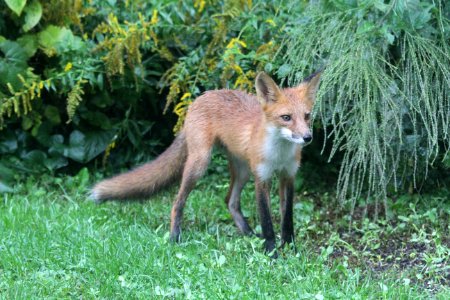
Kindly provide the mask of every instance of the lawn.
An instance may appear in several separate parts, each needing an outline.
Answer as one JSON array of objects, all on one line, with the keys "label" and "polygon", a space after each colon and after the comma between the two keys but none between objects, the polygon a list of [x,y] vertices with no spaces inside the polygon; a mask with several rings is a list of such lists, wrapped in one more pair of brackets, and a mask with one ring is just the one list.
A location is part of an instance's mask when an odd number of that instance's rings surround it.
[{"label": "lawn", "polygon": [[[448,218],[450,211],[447,191],[439,192],[423,201],[417,196],[406,196],[396,199],[391,222],[365,219],[349,225],[348,217],[337,213],[332,193],[305,192],[298,198],[295,206],[296,252],[292,249],[283,249],[279,259],[271,259],[262,252],[262,240],[239,235],[224,204],[227,185],[225,178],[215,175],[205,178],[191,195],[185,210],[183,241],[178,244],[171,244],[168,237],[171,204],[175,190],[162,193],[150,201],[121,203],[113,202],[97,205],[88,200],[88,187],[99,178],[83,170],[76,176],[54,178],[45,174],[39,178],[31,178],[15,186],[13,193],[3,194],[0,206],[0,298],[12,299],[51,298],[94,298],[149,299],[154,298],[203,299],[450,299]],[[243,195],[244,213],[258,230],[253,190],[249,184]],[[272,206],[276,221],[279,221],[277,198],[273,197]]]}]

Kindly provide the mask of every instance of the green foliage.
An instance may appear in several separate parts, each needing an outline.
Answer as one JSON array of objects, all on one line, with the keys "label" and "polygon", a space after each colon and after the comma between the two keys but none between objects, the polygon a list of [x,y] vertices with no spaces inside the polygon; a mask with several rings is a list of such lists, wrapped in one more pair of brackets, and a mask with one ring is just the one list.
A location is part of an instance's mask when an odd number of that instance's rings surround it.
[{"label": "green foliage", "polygon": [[[367,198],[386,199],[388,192],[398,189],[419,189],[424,177],[438,169],[448,172],[450,119],[448,89],[449,83],[448,16],[442,1],[344,1],[293,2],[280,0],[264,1],[225,0],[219,1],[166,1],[34,0],[12,1],[0,0],[0,111],[0,145],[17,145],[0,147],[1,163],[10,170],[76,170],[83,164],[113,167],[131,165],[147,160],[181,128],[187,108],[205,90],[221,88],[242,89],[253,93],[253,81],[258,71],[265,70],[292,85],[320,67],[326,66],[316,108],[317,130],[325,132],[325,141],[331,145],[330,158],[334,157],[340,166],[338,188],[341,200],[350,198],[355,200],[366,190]],[[327,168],[317,159],[319,169]]]},{"label": "green foliage", "polygon": [[[297,253],[289,249],[280,250],[283,255],[275,261],[262,252],[262,240],[256,237],[242,237],[237,230],[223,200],[226,195],[228,186],[206,180],[192,194],[185,208],[185,229],[182,242],[176,245],[169,242],[170,207],[175,191],[163,193],[151,201],[140,203],[108,203],[98,205],[86,200],[85,193],[95,179],[85,168],[75,176],[41,176],[38,181],[31,178],[15,186],[12,193],[4,194],[0,204],[0,298],[115,298],[119,295],[124,298],[151,299],[155,298],[258,299],[296,299],[300,296],[309,299],[449,299],[448,270],[449,263],[448,222],[450,211],[443,198],[429,195],[422,202],[435,208],[419,206],[414,198],[399,199],[395,208],[399,213],[398,225],[364,220],[359,224],[354,223],[350,232],[344,219],[332,215],[336,208],[324,201],[320,207],[313,195],[304,196],[294,207]],[[257,224],[253,189],[248,187],[243,193],[243,209],[252,224]],[[278,211],[279,200],[275,196],[271,206],[274,213]],[[328,196],[320,194],[320,200]]]},{"label": "green foliage", "polygon": [[25,19],[24,23],[22,27],[23,31],[27,32],[28,31],[38,24],[42,16],[42,7],[39,1],[38,0],[34,0],[26,7],[25,12]]},{"label": "green foliage", "polygon": [[390,188],[416,188],[427,174],[429,166],[435,163],[439,164],[448,154],[450,146],[450,101],[448,90],[450,83],[450,56],[448,50],[448,19],[444,15],[443,2],[419,1],[393,1],[389,4],[374,0],[358,5],[354,2],[324,1],[310,6],[285,40],[282,54],[286,64],[279,69],[280,76],[287,76],[290,84],[296,83],[312,69],[326,65],[315,111],[324,129],[332,128],[330,132],[326,132],[327,140],[332,142],[331,157],[340,152],[343,156],[338,182],[339,199],[344,200],[351,198],[354,202],[365,190],[367,198],[375,196],[379,199],[385,199]]},{"label": "green foliage", "polygon": [[[80,1],[76,0],[46,1],[0,1],[1,14],[0,29],[0,124],[4,132],[18,133],[0,137],[0,142],[8,144],[15,135],[17,148],[3,152],[2,159],[4,165],[17,170],[17,160],[31,151],[38,151],[46,157],[56,158],[66,163],[52,164],[31,160],[37,165],[21,164],[22,169],[29,170],[47,168],[77,167],[79,163],[87,163],[98,157],[104,166],[109,163],[108,157],[113,154],[116,165],[149,159],[159,141],[172,139],[172,115],[161,116],[173,106],[178,119],[175,132],[181,127],[187,107],[203,90],[225,87],[245,89],[251,91],[256,71],[276,65],[271,60],[277,48],[276,40],[281,33],[280,29],[289,17],[288,8],[276,1],[269,2],[235,1],[144,1]],[[79,133],[86,137],[98,134],[94,152],[82,139],[71,139]],[[25,143],[19,143],[19,136],[23,136]],[[104,149],[106,155],[97,157]]]},{"label": "green foliage", "polygon": [[5,0],[5,2],[11,10],[12,10],[19,16],[20,16],[26,4],[26,0]]}]

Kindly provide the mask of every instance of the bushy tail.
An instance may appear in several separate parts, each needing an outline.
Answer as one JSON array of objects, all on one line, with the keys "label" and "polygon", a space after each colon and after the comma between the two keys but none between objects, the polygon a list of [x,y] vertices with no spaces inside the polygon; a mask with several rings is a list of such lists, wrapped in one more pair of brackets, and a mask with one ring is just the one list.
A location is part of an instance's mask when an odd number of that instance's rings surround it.
[{"label": "bushy tail", "polygon": [[166,150],[154,160],[130,171],[102,181],[96,184],[92,189],[91,196],[96,202],[101,202],[110,199],[131,199],[147,197],[159,191],[180,179],[187,156],[187,147],[184,133],[182,131],[176,138],[169,148]]}]

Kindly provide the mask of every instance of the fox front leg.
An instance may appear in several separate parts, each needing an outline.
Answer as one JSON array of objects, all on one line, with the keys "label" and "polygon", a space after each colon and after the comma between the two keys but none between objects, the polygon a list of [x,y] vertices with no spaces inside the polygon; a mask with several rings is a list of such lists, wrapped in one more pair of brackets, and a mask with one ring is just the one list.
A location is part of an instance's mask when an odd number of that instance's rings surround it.
[{"label": "fox front leg", "polygon": [[270,199],[269,195],[270,189],[270,184],[266,182],[255,180],[256,190],[256,199],[259,213],[263,237],[265,241],[264,245],[266,253],[273,253],[273,257],[276,258],[278,253],[274,252],[275,248],[275,237],[271,215],[270,208]]},{"label": "fox front leg", "polygon": [[281,247],[285,246],[286,244],[290,244],[294,242],[293,212],[294,190],[294,178],[286,176],[282,176],[280,179],[279,191],[280,201],[281,225]]}]

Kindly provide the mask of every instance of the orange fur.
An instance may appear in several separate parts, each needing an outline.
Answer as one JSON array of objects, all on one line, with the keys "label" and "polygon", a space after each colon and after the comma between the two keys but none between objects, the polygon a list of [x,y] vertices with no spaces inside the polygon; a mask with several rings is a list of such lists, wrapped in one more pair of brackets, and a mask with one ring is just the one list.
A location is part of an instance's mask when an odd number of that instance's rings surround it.
[{"label": "orange fur", "polygon": [[[181,230],[180,226],[183,208],[190,192],[204,172],[209,162],[212,148],[217,143],[225,148],[230,160],[230,168],[232,179],[226,201],[233,217],[240,230],[245,233],[252,233],[240,210],[240,192],[248,180],[250,173],[254,175],[257,189],[267,189],[267,183],[274,173],[279,173],[284,183],[280,186],[280,193],[292,203],[292,195],[287,195],[281,188],[291,190],[292,181],[300,162],[301,154],[301,146],[311,139],[309,119],[320,76],[320,72],[295,88],[280,89],[270,77],[264,73],[260,73],[256,80],[256,96],[241,91],[229,90],[221,90],[209,91],[197,98],[189,108],[183,130],[172,145],[157,159],[141,167],[129,172],[98,183],[93,189],[92,194],[97,201],[149,196],[182,176],[181,186],[171,212],[171,238],[179,241]],[[267,241],[271,240],[271,222],[267,220],[267,208],[263,203],[260,207],[261,218],[264,218],[263,234]],[[285,235],[288,242],[291,237],[291,225],[287,225]],[[265,190],[260,193],[261,200],[269,194]],[[265,250],[273,248],[270,241]],[[293,216],[286,215],[287,220]],[[283,211],[290,211],[289,207]]]}]

